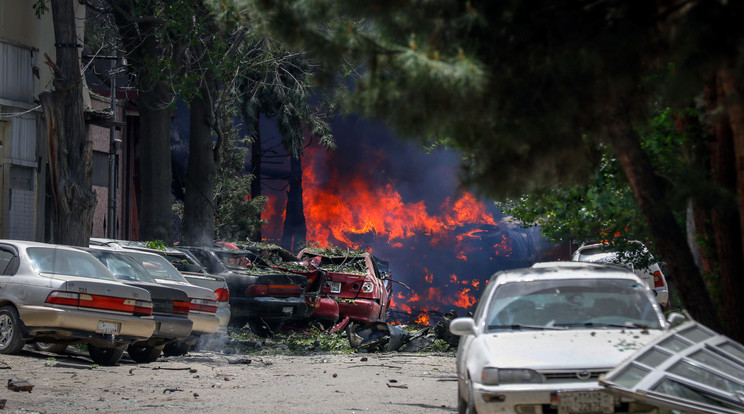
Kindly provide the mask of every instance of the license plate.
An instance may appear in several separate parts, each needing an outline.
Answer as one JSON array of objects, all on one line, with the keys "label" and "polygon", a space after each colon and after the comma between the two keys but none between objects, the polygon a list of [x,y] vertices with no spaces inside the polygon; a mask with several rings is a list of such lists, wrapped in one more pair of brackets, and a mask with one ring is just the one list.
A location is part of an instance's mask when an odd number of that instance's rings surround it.
[{"label": "license plate", "polygon": [[333,293],[340,293],[341,291],[341,283],[339,282],[328,282],[328,283],[330,287],[330,292]]},{"label": "license plate", "polygon": [[104,334],[111,334],[118,333],[120,329],[120,323],[116,322],[99,321],[98,324],[98,330]]},{"label": "license plate", "polygon": [[291,315],[293,312],[293,308],[291,307],[283,307],[282,310],[283,314]]},{"label": "license plate", "polygon": [[558,414],[584,413],[614,413],[614,397],[606,392],[558,392]]}]

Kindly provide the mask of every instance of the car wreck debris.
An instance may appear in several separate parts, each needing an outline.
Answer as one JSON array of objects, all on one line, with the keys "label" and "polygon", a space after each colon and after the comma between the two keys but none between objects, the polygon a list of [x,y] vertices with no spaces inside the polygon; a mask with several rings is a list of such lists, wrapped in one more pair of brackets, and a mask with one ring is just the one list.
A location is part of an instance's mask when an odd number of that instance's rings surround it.
[{"label": "car wreck debris", "polygon": [[453,310],[444,315],[443,319],[437,323],[434,328],[427,327],[411,332],[406,331],[404,325],[394,325],[390,323],[377,322],[360,325],[350,323],[346,329],[349,342],[352,348],[365,352],[388,352],[392,351],[417,352],[430,348],[435,345],[437,340],[443,340],[448,347],[456,348],[459,338],[450,333],[448,327],[451,320],[457,317],[457,313]]},{"label": "car wreck debris", "polygon": [[25,380],[19,380],[9,379],[7,384],[7,388],[12,391],[19,392],[25,391],[30,393],[34,386]]}]

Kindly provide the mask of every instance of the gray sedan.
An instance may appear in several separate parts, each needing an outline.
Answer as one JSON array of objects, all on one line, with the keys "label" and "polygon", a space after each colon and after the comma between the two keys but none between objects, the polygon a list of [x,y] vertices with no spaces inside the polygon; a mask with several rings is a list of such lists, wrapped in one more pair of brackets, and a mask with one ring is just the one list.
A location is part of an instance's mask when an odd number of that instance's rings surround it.
[{"label": "gray sedan", "polygon": [[19,352],[26,342],[40,342],[73,344],[86,343],[92,360],[101,365],[117,364],[128,343],[148,340],[155,330],[155,322],[152,317],[153,308],[150,293],[144,289],[119,283],[108,269],[90,254],[70,247],[23,241],[0,240],[0,353],[10,354]]}]

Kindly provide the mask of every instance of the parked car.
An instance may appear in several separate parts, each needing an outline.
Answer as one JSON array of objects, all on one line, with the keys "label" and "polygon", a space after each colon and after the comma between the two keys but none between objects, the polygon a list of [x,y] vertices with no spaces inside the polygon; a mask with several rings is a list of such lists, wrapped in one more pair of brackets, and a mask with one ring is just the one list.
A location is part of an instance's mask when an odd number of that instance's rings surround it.
[{"label": "parked car", "polygon": [[160,355],[164,347],[171,343],[188,338],[192,331],[193,321],[188,318],[190,307],[190,301],[188,295],[181,289],[160,284],[154,279],[140,263],[124,251],[96,248],[85,249],[99,260],[124,284],[140,287],[149,291],[153,302],[153,317],[156,323],[156,329],[148,340],[130,344],[127,349],[128,354],[134,361],[142,363],[154,362]]},{"label": "parked car", "polygon": [[450,324],[450,332],[461,336],[456,361],[458,381],[458,412],[497,412],[543,413],[594,412],[644,412],[654,408],[626,398],[616,397],[603,391],[597,380],[637,350],[664,334],[669,326],[649,289],[638,276],[622,267],[575,263],[572,267],[564,262],[555,265],[545,264],[530,268],[502,271],[491,277],[476,307],[473,317],[456,318]]},{"label": "parked car", "polygon": [[175,267],[165,258],[159,254],[136,250],[124,249],[127,253],[140,263],[157,282],[180,289],[186,292],[190,301],[189,318],[193,323],[192,332],[187,339],[167,344],[163,349],[163,353],[167,356],[184,355],[202,336],[213,334],[218,330],[219,321],[216,316],[217,304],[213,290],[194,285],[187,281]]},{"label": "parked car", "polygon": [[231,324],[242,327],[247,323],[258,335],[265,335],[277,331],[283,323],[289,320],[303,319],[310,315],[304,296],[304,292],[307,285],[307,278],[301,275],[272,268],[255,253],[239,249],[185,246],[178,247],[194,255],[209,273],[224,276],[230,289]]},{"label": "parked car", "polygon": [[[309,266],[325,271],[325,283],[320,287],[321,298],[329,298],[338,304],[338,319],[350,318],[348,319],[359,323],[386,322],[387,314],[392,296],[392,281],[389,264],[365,251],[359,251],[332,249],[306,248],[299,252],[298,258]],[[312,317],[317,317],[323,312],[327,312],[322,306],[318,306]]]},{"label": "parked car", "polygon": [[143,242],[98,238],[90,238],[90,246],[103,246],[111,248],[136,250],[158,254],[166,258],[183,276],[189,282],[194,285],[210,289],[214,292],[217,303],[217,309],[216,316],[220,322],[216,334],[223,335],[227,333],[227,328],[231,315],[231,311],[229,303],[229,288],[224,277],[208,273],[191,254],[172,248],[166,247],[161,250],[149,248]]},{"label": "parked car", "polygon": [[72,247],[22,241],[0,240],[0,265],[3,269],[0,279],[0,353],[12,354],[20,351],[25,343],[37,342],[67,344],[87,344],[90,357],[98,365],[113,365],[118,362],[128,344],[147,341],[156,329],[156,321],[152,318],[153,306],[149,291],[138,287],[125,285],[117,280],[111,272],[92,255]]},{"label": "parked car", "polygon": [[653,257],[646,247],[639,241],[633,241],[632,243],[637,244],[642,255],[646,256],[645,258],[650,261],[648,267],[643,268],[632,264],[623,255],[616,251],[611,250],[607,244],[603,243],[599,243],[583,245],[576,250],[572,256],[572,261],[607,264],[613,264],[625,266],[631,270],[643,280],[652,290],[658,302],[665,308],[669,305],[669,290],[666,278],[659,264],[653,260]]}]

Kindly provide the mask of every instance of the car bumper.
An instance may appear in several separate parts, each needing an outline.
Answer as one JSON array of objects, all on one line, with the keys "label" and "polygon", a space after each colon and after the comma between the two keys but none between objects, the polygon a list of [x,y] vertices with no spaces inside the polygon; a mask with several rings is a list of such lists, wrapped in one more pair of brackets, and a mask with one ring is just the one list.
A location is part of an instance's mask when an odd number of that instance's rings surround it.
[{"label": "car bumper", "polygon": [[655,288],[651,290],[653,292],[656,299],[662,306],[666,308],[669,304],[669,294],[667,289],[663,288]]},{"label": "car bumper", "polygon": [[154,315],[153,319],[156,321],[156,328],[151,338],[152,339],[166,339],[168,340],[173,339],[178,340],[183,339],[189,336],[193,327],[193,321],[184,317],[180,318],[162,315]]},{"label": "car bumper", "polygon": [[213,333],[217,332],[219,325],[219,320],[216,315],[193,313],[195,312],[189,312],[189,318],[193,323],[192,332],[196,334]]},{"label": "car bumper", "polygon": [[[558,408],[556,397],[559,393],[571,391],[596,392],[602,392],[603,388],[595,381],[590,382],[555,384],[521,384],[494,386],[488,386],[480,384],[472,384],[473,390],[474,405],[478,413],[527,412],[537,414],[548,411],[555,412]],[[617,404],[619,399],[615,398]]]},{"label": "car bumper", "polygon": [[346,317],[354,321],[364,323],[368,323],[381,321],[380,315],[381,307],[376,301],[367,299],[355,299],[352,301],[346,301],[342,300],[338,303],[339,309],[339,318],[342,319]]},{"label": "car bumper", "polygon": [[328,298],[319,298],[315,303],[311,317],[317,319],[331,320],[335,322],[339,319],[340,310],[339,309],[339,304],[334,299]]},{"label": "car bumper", "polygon": [[[57,338],[61,341],[79,339],[99,339],[118,342],[132,342],[146,340],[151,337],[156,328],[156,321],[152,318],[67,309],[59,309],[43,306],[18,305],[18,312],[29,336],[42,336],[46,338]],[[101,328],[101,323],[118,323],[118,332],[104,332]]]},{"label": "car bumper", "polygon": [[217,332],[223,334],[227,333],[227,328],[231,315],[231,310],[229,305],[222,307],[218,307],[216,314],[216,316],[219,322],[218,325]]},{"label": "car bumper", "polygon": [[230,302],[232,318],[259,317],[273,319],[298,319],[307,318],[309,311],[308,306],[303,297],[278,298],[274,297],[253,297],[249,298],[239,297],[231,297]]}]

